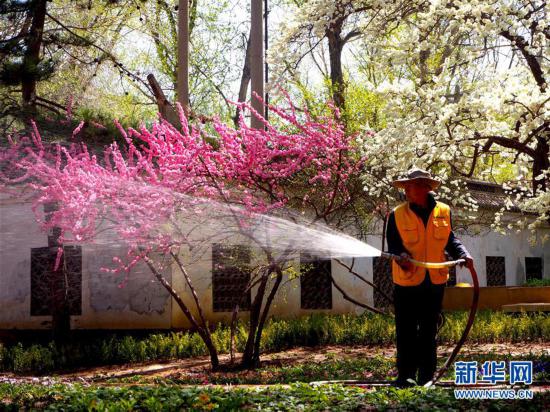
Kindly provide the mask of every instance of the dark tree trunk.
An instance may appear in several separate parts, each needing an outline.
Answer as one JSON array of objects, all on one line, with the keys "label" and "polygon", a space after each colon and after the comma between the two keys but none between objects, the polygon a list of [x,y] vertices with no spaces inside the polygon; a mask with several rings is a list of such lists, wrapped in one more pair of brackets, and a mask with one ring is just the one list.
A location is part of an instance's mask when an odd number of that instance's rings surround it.
[{"label": "dark tree trunk", "polygon": [[262,334],[265,323],[272,303],[282,281],[283,275],[281,268],[275,268],[277,275],[275,282],[269,294],[260,320],[257,328],[252,359],[252,363],[255,365],[259,365],[260,361],[260,347]]},{"label": "dark tree trunk", "polygon": [[[251,41],[249,36],[246,47],[245,58],[241,78],[238,96],[238,102],[245,102],[248,90],[248,86],[251,80],[250,53],[250,47]],[[240,110],[237,106],[235,115],[232,120],[237,128],[240,114]]]},{"label": "dark tree trunk", "polygon": [[548,184],[550,184],[548,176],[541,180],[535,180],[536,177],[540,175],[544,172],[550,170],[550,149],[548,141],[542,137],[537,137],[537,145],[535,149],[535,156],[533,160],[533,190],[534,194],[540,191],[544,191],[548,189]]},{"label": "dark tree trunk", "polygon": [[241,362],[241,367],[248,369],[257,367],[259,360],[255,360],[253,354],[254,356],[255,339],[260,318],[260,314],[267,284],[269,279],[269,273],[264,274],[251,307],[250,313],[249,332],[243,355]]},{"label": "dark tree trunk", "polygon": [[332,90],[332,98],[336,106],[344,113],[345,109],[345,87],[343,75],[342,63],[341,59],[343,47],[345,43],[341,36],[342,23],[335,22],[326,33],[328,41],[330,66],[330,74]]},{"label": "dark tree trunk", "polygon": [[47,0],[37,0],[30,12],[33,14],[33,18],[27,39],[25,53],[23,59],[22,88],[22,104],[24,109],[31,112],[35,112],[37,73],[36,68],[40,60],[40,56],[47,4]]},{"label": "dark tree trunk", "polygon": [[150,86],[156,101],[159,112],[163,118],[171,124],[178,129],[181,127],[179,116],[176,110],[166,97],[154,75],[150,73],[147,77],[148,82]]},{"label": "dark tree trunk", "polygon": [[[67,341],[70,335],[70,307],[68,299],[68,292],[69,286],[67,280],[67,276],[64,263],[62,262],[56,271],[52,272],[51,285],[51,293],[52,299],[51,303],[52,323],[52,339],[57,343],[62,343]],[[52,252],[57,254],[57,247]]]}]

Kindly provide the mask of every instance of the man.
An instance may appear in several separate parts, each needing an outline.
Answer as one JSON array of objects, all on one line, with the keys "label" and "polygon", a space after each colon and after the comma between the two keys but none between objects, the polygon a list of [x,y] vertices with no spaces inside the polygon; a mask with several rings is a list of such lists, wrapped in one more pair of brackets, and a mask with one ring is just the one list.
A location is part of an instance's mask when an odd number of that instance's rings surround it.
[{"label": "man", "polygon": [[395,311],[398,378],[394,381],[395,386],[409,386],[415,383],[422,385],[432,380],[436,367],[437,353],[436,336],[445,285],[448,279],[448,269],[427,269],[413,265],[408,258],[426,262],[446,262],[445,251],[454,259],[465,259],[467,267],[473,267],[473,260],[468,252],[452,231],[450,207],[435,200],[433,192],[441,183],[424,170],[413,168],[407,173],[407,178],[394,181],[393,185],[397,188],[404,189],[407,202],[396,207],[389,216],[387,227],[388,252],[402,257],[397,261],[392,261],[392,274],[394,285],[394,303]]}]

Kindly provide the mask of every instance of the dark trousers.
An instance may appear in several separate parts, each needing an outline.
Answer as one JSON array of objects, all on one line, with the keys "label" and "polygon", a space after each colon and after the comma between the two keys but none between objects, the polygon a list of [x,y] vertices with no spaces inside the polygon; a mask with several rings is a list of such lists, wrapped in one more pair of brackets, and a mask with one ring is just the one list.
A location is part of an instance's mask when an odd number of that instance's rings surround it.
[{"label": "dark trousers", "polygon": [[438,322],[441,309],[445,285],[435,285],[431,283],[428,273],[421,285],[404,287],[394,284],[394,299],[396,334],[398,380],[403,382],[411,378],[419,384],[424,384],[432,379],[436,369],[437,353],[436,335]]}]

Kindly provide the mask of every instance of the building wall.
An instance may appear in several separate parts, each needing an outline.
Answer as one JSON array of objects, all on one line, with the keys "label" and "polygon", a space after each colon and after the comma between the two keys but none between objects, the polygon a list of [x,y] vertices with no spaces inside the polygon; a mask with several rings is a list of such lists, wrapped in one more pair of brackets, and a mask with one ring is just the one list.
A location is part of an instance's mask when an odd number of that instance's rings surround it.
[{"label": "building wall", "polygon": [[[525,265],[525,257],[539,257],[543,259],[543,278],[550,278],[550,246],[548,243],[544,244],[531,245],[529,241],[529,234],[525,232],[517,233],[513,232],[505,235],[487,231],[476,235],[458,234],[461,239],[474,259],[476,268],[481,286],[487,286],[486,260],[486,256],[505,256],[505,277],[507,286],[521,285],[526,282]],[[457,268],[457,282],[467,282],[471,283],[468,269]],[[548,228],[540,231],[543,232],[549,232]]]},{"label": "building wall", "polygon": [[[341,298],[341,293],[332,285],[332,309],[311,310],[301,309],[300,294],[300,279],[292,278],[292,274],[285,274],[270,311],[271,316],[279,318],[291,318],[313,313],[361,313],[363,310],[354,304]],[[201,259],[191,258],[188,252],[181,255],[182,261],[191,262],[187,268],[194,287],[199,292],[198,297],[205,317],[213,322],[230,322],[233,312],[214,312],[213,307],[212,282],[212,252],[211,247],[206,247],[202,252]],[[332,273],[339,286],[343,287],[350,296],[360,301],[372,305],[372,291],[370,287],[357,278],[348,274],[346,269],[333,259],[331,265]],[[186,306],[190,308],[194,316],[198,318],[198,312],[191,293],[183,277],[174,266],[173,273],[174,288],[178,290]],[[172,310],[172,326],[176,328],[186,328],[191,325],[177,304],[173,303]],[[354,270],[372,281],[372,269],[369,276],[368,259],[359,257],[354,264]],[[291,266],[296,274],[299,270],[299,258],[295,258]],[[245,319],[249,317],[249,311],[241,311],[238,316]],[[251,292],[252,302],[257,291],[257,286]],[[350,259],[342,259],[347,266],[351,263]],[[258,264],[258,259],[251,265]],[[270,293],[268,288],[266,295]]]},{"label": "building wall", "polygon": [[28,203],[5,200],[0,210],[0,308],[0,328],[45,328],[49,322],[50,317],[30,317],[31,296],[30,298],[31,277],[30,252],[31,248],[47,246],[47,237],[34,222],[34,216]]},{"label": "building wall", "polygon": [[[125,281],[124,276],[101,271],[101,267],[112,267],[112,257],[124,254],[124,247],[106,233],[95,244],[82,246],[82,316],[72,316],[72,327],[78,329],[89,329],[184,328],[190,326],[182,312],[163,287],[153,278],[149,269],[143,264],[136,265]],[[0,308],[0,329],[40,329],[49,328],[51,323],[50,316],[30,316],[30,248],[47,246],[47,237],[34,222],[34,216],[29,203],[0,199]],[[528,233],[514,233],[502,235],[482,229],[458,232],[459,236],[475,259],[482,286],[486,285],[485,256],[504,256],[506,268],[506,285],[517,285],[525,282],[525,256],[542,257],[544,261],[544,278],[550,278],[550,249],[547,245],[530,246]],[[364,310],[344,299],[339,291],[332,285],[332,310],[305,310],[300,307],[300,280],[285,275],[279,292],[273,304],[270,314],[276,317],[297,317],[305,314],[322,312],[341,313],[359,313]],[[205,243],[200,259],[186,251],[181,254],[183,261],[188,262],[188,270],[207,318],[213,322],[228,321],[232,314],[228,312],[213,312],[212,301],[212,248]],[[369,305],[373,305],[373,289],[359,279],[347,273],[346,269],[333,260],[330,267],[336,281],[352,297]],[[183,276],[177,267],[163,269],[164,274],[190,308],[194,308],[193,298]],[[373,258],[357,258],[353,268],[371,282],[373,278]],[[469,273],[463,269],[457,269],[457,282],[469,282]],[[367,237],[367,243],[381,249],[381,235]],[[299,259],[295,257],[293,266],[296,273],[299,269]],[[241,312],[240,317],[247,317],[249,312]],[[252,300],[256,292],[252,289]]]},{"label": "building wall", "polygon": [[[72,323],[73,327],[79,329],[124,329],[147,328],[170,328],[172,301],[169,294],[153,276],[149,268],[142,262],[135,266],[127,276],[124,272],[118,275],[100,270],[113,266],[112,261],[113,257],[122,255],[126,252],[123,247],[109,244],[83,246],[82,273],[83,277],[82,298],[82,316],[73,316]],[[169,282],[172,274],[169,270],[162,271]]]},{"label": "building wall", "polygon": [[[123,248],[112,243],[104,236],[96,245],[86,245],[82,247],[82,316],[71,316],[71,326],[76,329],[86,329],[105,328],[109,329],[158,328],[169,328],[171,324],[171,310],[172,302],[167,292],[152,276],[148,268],[142,264],[138,265],[132,270],[124,287],[120,287],[125,277],[101,271],[101,267],[111,267],[113,257],[121,254]],[[35,222],[35,218],[29,203],[12,201],[4,199],[0,206],[0,308],[0,329],[48,329],[51,325],[51,316],[31,316],[31,248],[46,247],[48,243],[46,234],[42,232]],[[166,276],[171,279],[171,273],[168,269]]]}]

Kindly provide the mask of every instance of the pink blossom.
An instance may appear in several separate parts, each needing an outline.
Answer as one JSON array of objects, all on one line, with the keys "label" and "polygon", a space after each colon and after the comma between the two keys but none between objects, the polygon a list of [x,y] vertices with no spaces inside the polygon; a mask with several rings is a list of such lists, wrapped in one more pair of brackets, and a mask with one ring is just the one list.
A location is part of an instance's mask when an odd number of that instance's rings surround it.
[{"label": "pink blossom", "polygon": [[[350,200],[346,181],[360,171],[364,160],[354,155],[353,141],[355,137],[346,134],[335,113],[335,117],[314,118],[305,110],[299,115],[289,99],[289,109],[269,106],[280,127],[264,120],[265,130],[252,129],[244,121],[244,111],[260,117],[248,104],[240,103],[242,117],[237,129],[214,118],[212,125],[215,134],[209,135],[196,125],[188,122],[183,109],[179,108],[181,130],[161,119],[150,128],[124,129],[119,122],[114,122],[126,141],[124,148],[114,143],[104,150],[101,162],[82,144],[74,144],[68,148],[57,145],[45,147],[35,125],[31,134],[32,145],[23,145],[14,141],[9,153],[25,153],[13,163],[24,175],[33,178],[30,184],[37,192],[32,206],[44,231],[54,227],[61,228],[60,242],[87,242],[96,240],[102,222],[110,221],[110,228],[128,245],[128,255],[113,262],[126,274],[149,253],[166,253],[170,248],[185,244],[185,236],[174,237],[162,230],[162,225],[170,221],[181,209],[184,195],[186,206],[194,210],[207,199],[241,207],[244,217],[248,213],[270,213],[288,205],[295,207],[314,207],[319,219],[329,215]],[[40,216],[41,205],[54,201],[59,207],[47,222]],[[82,121],[72,134],[77,135],[84,125]]]}]

